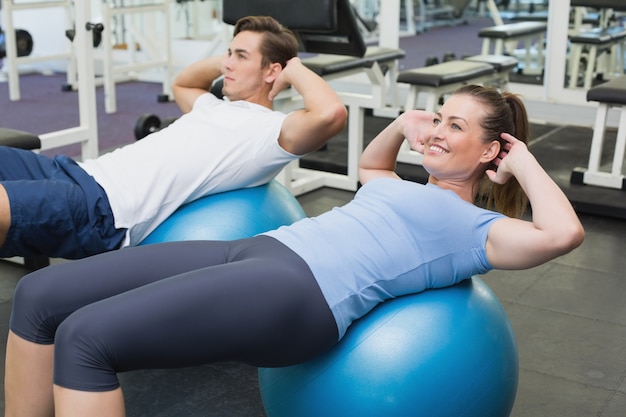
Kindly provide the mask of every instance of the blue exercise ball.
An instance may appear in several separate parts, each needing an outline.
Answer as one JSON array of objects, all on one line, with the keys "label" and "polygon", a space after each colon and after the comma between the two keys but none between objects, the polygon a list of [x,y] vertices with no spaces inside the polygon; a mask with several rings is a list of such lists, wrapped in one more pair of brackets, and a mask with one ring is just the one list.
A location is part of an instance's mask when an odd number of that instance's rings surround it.
[{"label": "blue exercise ball", "polygon": [[351,326],[343,339],[331,350],[305,363],[283,368],[260,368],[258,376],[262,400],[268,417],[390,417],[435,416],[493,417],[508,416],[512,409],[518,384],[518,353],[513,331],[505,311],[496,296],[480,278],[474,277],[454,286],[401,297],[384,302]]},{"label": "blue exercise ball", "polygon": [[232,240],[254,236],[253,235],[275,229],[283,225],[287,225],[305,217],[305,213],[297,200],[290,191],[275,179],[267,184],[255,187],[235,190],[211,195],[199,199],[180,207],[141,242],[142,245],[154,243],[188,240]]}]

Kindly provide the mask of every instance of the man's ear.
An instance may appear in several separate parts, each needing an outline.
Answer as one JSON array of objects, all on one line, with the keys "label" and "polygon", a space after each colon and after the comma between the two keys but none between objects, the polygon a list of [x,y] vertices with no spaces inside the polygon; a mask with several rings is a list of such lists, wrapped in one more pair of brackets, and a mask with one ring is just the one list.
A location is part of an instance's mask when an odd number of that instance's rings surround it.
[{"label": "man's ear", "polygon": [[499,154],[501,149],[501,145],[499,141],[495,140],[494,140],[486,146],[482,155],[481,162],[490,162],[494,160]]},{"label": "man's ear", "polygon": [[281,73],[283,68],[282,67],[279,63],[271,63],[268,67],[266,71],[266,75],[265,80],[268,83],[273,83],[280,74]]}]

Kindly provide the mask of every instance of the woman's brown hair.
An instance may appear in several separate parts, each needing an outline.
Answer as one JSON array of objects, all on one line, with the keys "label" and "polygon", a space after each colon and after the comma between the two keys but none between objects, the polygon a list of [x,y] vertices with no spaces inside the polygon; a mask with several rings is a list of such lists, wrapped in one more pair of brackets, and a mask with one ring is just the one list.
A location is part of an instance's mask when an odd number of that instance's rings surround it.
[{"label": "woman's brown hair", "polygon": [[[496,88],[473,85],[467,85],[458,89],[455,94],[469,95],[483,105],[486,115],[480,123],[485,132],[484,142],[487,143],[498,140],[502,148],[506,142],[500,138],[501,133],[509,133],[524,143],[528,143],[530,133],[527,112],[525,107],[519,96],[508,92],[500,92]],[[476,203],[488,209],[497,211],[511,217],[522,217],[528,208],[528,198],[515,178],[511,178],[504,184],[494,184],[485,174],[480,182],[475,195]],[[495,165],[491,165],[490,169],[496,169]]]}]

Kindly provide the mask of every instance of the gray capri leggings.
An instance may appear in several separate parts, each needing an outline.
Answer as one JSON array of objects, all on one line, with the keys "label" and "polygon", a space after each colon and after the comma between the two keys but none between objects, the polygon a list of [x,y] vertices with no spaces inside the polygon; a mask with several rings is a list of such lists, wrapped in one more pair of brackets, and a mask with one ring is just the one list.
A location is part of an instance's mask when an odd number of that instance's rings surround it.
[{"label": "gray capri leggings", "polygon": [[338,334],[336,323],[316,281],[306,263],[286,246],[266,235],[229,242],[193,241],[158,244],[124,249],[49,267],[32,273],[20,280],[15,292],[10,327],[19,337],[40,344],[55,344],[54,383],[67,388],[85,391],[107,391],[120,387],[116,373],[130,370],[183,367],[225,360],[241,361],[255,366],[285,366],[306,360],[326,350],[337,342]]}]

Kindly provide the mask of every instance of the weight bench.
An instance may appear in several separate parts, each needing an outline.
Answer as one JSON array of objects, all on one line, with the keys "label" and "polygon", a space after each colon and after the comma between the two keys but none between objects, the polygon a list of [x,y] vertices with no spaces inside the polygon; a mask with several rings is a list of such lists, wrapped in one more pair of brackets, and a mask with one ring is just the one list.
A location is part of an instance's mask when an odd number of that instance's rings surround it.
[{"label": "weight bench", "polygon": [[0,128],[0,146],[6,146],[30,150],[41,149],[41,141],[39,136],[23,131],[5,128]]},{"label": "weight bench", "polygon": [[517,58],[507,55],[476,55],[463,58],[465,61],[485,63],[492,65],[494,72],[492,77],[488,77],[483,80],[482,84],[492,86],[502,90],[506,89],[510,79],[509,75],[517,66],[519,62]]},{"label": "weight bench", "polygon": [[[507,15],[507,20],[511,22],[543,22],[547,23],[548,19],[548,10],[543,10],[539,11],[531,12],[522,11],[516,12],[511,15]],[[599,17],[598,13],[589,13],[584,16],[581,16],[581,24],[590,25],[598,25],[599,21]],[[570,24],[576,24],[575,18],[573,13],[570,13]]]},{"label": "weight bench", "polygon": [[[626,76],[623,75],[612,80],[594,87],[587,91],[587,100],[599,102],[596,117],[590,150],[588,168],[577,167],[571,172],[570,182],[574,184],[585,184],[617,189],[626,190],[626,182],[622,173],[626,144]],[[620,108],[620,114],[616,140],[610,171],[601,171],[601,159],[605,143],[606,125],[608,110],[613,107]]]},{"label": "weight bench", "polygon": [[[513,57],[501,55],[475,55],[462,60],[449,61],[425,67],[402,71],[397,78],[398,83],[409,84],[409,89],[404,110],[416,109],[420,93],[426,95],[424,109],[428,111],[435,111],[439,102],[463,85],[474,84],[488,85],[503,89],[508,82],[508,75],[517,65],[518,61]],[[398,154],[398,162],[421,164],[422,155],[410,149],[406,142]]]},{"label": "weight bench", "polygon": [[367,92],[358,93],[338,90],[336,92],[348,109],[348,152],[347,175],[318,172],[308,169],[299,168],[299,161],[291,167],[291,190],[297,195],[324,186],[355,191],[358,185],[358,164],[364,145],[365,109],[378,110],[385,107],[389,91],[397,98],[395,84],[390,84],[388,80],[395,81],[398,72],[397,61],[405,56],[404,50],[372,46],[366,48],[364,55],[360,57],[326,54],[319,54],[315,56],[302,59],[303,64],[328,81],[362,74],[366,75],[369,83]]},{"label": "weight bench", "polygon": [[306,66],[317,74],[325,78],[330,79],[337,76],[342,77],[355,73],[360,73],[365,68],[371,68],[379,64],[382,71],[386,72],[388,66],[393,65],[396,60],[403,58],[405,54],[403,50],[397,49],[372,46],[367,48],[363,56],[353,56],[326,54],[320,54],[310,57],[301,59]]},{"label": "weight bench", "polygon": [[536,40],[537,58],[537,69],[542,72],[544,65],[543,47],[545,35],[547,28],[547,23],[539,21],[530,21],[526,22],[515,22],[483,28],[479,30],[478,36],[483,39],[481,55],[486,55],[490,54],[499,55],[514,55],[514,51],[512,51],[508,45],[516,45],[523,40],[525,46],[524,61],[524,70],[528,71],[531,67],[532,61],[532,46],[533,40]]},{"label": "weight bench", "polygon": [[[0,146],[6,146],[35,151],[41,148],[41,141],[39,136],[23,131],[5,128],[0,128]],[[28,256],[23,259],[24,265],[30,270],[34,270],[49,265],[49,259],[45,256]]]},{"label": "weight bench", "polygon": [[598,63],[601,56],[609,59],[610,63],[606,65],[606,69],[616,75],[622,75],[626,64],[624,57],[624,45],[626,41],[626,28],[619,26],[613,26],[606,28],[596,28],[578,33],[569,37],[570,45],[570,54],[569,63],[570,67],[569,80],[569,88],[573,88],[577,87],[578,81],[578,75],[584,49],[588,50],[587,61],[583,79],[583,89],[589,89],[592,85],[592,80],[594,73],[600,73]]},{"label": "weight bench", "polygon": [[409,84],[409,89],[404,110],[415,109],[418,98],[421,93],[426,94],[426,102],[424,109],[428,111],[435,111],[436,107],[439,102],[440,98],[452,93],[461,86],[472,83],[479,83],[482,79],[493,76],[495,70],[493,66],[487,63],[475,62],[460,60],[453,60],[434,65],[401,71],[397,79],[398,83]]},{"label": "weight bench", "polygon": [[397,82],[410,85],[404,109],[415,109],[419,94],[426,94],[425,110],[434,111],[436,106],[444,96],[452,93],[464,84],[480,84],[503,88],[508,82],[508,75],[517,65],[518,61],[513,57],[502,55],[476,55],[460,60],[455,60],[433,65],[403,71],[398,75]]},{"label": "weight bench", "polygon": [[[364,146],[363,131],[366,109],[397,114],[400,107],[387,106],[388,97],[392,95],[392,106],[397,101],[396,81],[398,70],[398,60],[405,56],[404,50],[373,46],[367,47],[360,31],[358,22],[349,0],[320,0],[306,4],[306,9],[290,0],[275,0],[271,2],[251,2],[247,0],[229,0],[223,2],[223,21],[231,25],[240,17],[252,14],[269,15],[291,29],[297,36],[304,65],[328,81],[357,76],[367,77],[369,82],[363,92],[345,91],[335,88],[338,95],[349,109],[348,124],[348,150],[347,175],[299,167],[301,161],[295,161],[283,170],[279,179],[293,194],[299,195],[325,186],[353,191],[358,188],[358,163]],[[302,99],[293,88],[282,92],[274,101],[274,106],[277,110],[288,111],[302,107]]]}]

